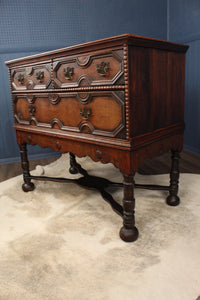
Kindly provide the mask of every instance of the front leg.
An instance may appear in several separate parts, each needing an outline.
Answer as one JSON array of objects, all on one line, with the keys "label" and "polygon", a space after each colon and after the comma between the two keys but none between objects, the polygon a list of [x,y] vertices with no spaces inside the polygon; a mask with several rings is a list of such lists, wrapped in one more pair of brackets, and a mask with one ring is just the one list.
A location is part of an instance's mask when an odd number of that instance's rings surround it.
[{"label": "front leg", "polygon": [[33,183],[31,182],[29,170],[29,164],[27,154],[27,146],[24,142],[23,144],[19,145],[20,149],[21,160],[21,164],[23,172],[23,176],[24,182],[22,186],[23,191],[26,192],[34,190],[35,187]]},{"label": "front leg", "polygon": [[70,165],[69,172],[72,174],[77,174],[78,172],[77,168],[75,167],[76,163],[76,159],[74,154],[70,152],[69,155],[70,153]]},{"label": "front leg", "polygon": [[172,158],[171,156],[172,161],[170,175],[170,188],[169,195],[167,198],[167,204],[171,206],[175,206],[179,204],[180,202],[180,200],[178,196],[177,197],[178,192],[179,176],[179,160],[180,156],[179,151],[172,151]]},{"label": "front leg", "polygon": [[132,242],[136,240],[137,240],[139,234],[137,229],[135,226],[135,220],[134,211],[135,207],[134,190],[134,176],[130,175],[124,175],[124,179],[123,186],[124,190],[123,209],[123,226],[120,231],[120,235],[121,239],[127,242]]}]

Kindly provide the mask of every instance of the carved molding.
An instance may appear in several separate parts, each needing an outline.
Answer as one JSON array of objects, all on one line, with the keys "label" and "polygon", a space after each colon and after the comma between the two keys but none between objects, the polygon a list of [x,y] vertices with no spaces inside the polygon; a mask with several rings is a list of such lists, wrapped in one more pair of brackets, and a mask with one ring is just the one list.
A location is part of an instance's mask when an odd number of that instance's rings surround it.
[{"label": "carved molding", "polygon": [[34,95],[28,94],[30,95],[26,95],[26,100],[27,98],[28,103],[33,104],[34,104],[35,100],[36,100],[36,96]]},{"label": "carved molding", "polygon": [[88,54],[88,56],[78,56],[76,59],[77,64],[81,67],[85,67],[89,66],[89,65],[91,62],[91,58]]},{"label": "carved molding", "polygon": [[94,132],[94,128],[92,124],[91,123],[87,121],[84,121],[80,123],[78,127],[80,132],[89,133],[93,134],[92,133]]},{"label": "carved molding", "polygon": [[[82,92],[99,91],[110,91],[125,90],[125,86],[123,85],[116,85],[114,86],[90,86],[72,87],[68,87],[60,89],[60,88],[53,89],[49,89],[48,88],[48,92],[57,92],[55,93],[64,92]],[[11,93],[16,94],[18,93],[18,91],[14,91]],[[29,90],[31,91],[25,91],[26,93],[29,92],[36,92],[33,90],[34,91]],[[47,92],[47,91],[42,91],[41,89],[40,93],[45,92],[43,93]],[[20,91],[21,94],[24,91]]]},{"label": "carved molding", "polygon": [[76,97],[76,98],[79,102],[83,104],[88,104],[91,100],[92,102],[92,97],[91,93],[87,92],[77,92]]},{"label": "carved molding", "polygon": [[[118,151],[120,150],[115,149],[107,148],[105,152],[104,147],[91,144],[90,150],[89,153],[87,148],[86,150],[85,144],[84,142],[76,141],[54,137],[47,136],[43,135],[42,140],[37,134],[33,134],[24,132],[16,131],[17,137],[17,141],[19,145],[25,143],[33,145],[38,145],[43,148],[51,147],[54,151],[60,151],[63,153],[72,152],[73,150],[73,154],[80,158],[82,157],[89,156],[92,160],[96,162],[99,161],[104,164],[111,163],[117,167],[118,169],[119,167],[119,161],[118,156],[119,158]],[[59,144],[60,148],[59,150],[58,148],[58,142]],[[30,138],[31,135],[31,140]]]},{"label": "carved molding", "polygon": [[33,115],[30,119],[29,124],[32,125],[38,126],[39,124],[39,123],[35,117]]},{"label": "carved molding", "polygon": [[51,94],[51,92],[48,96],[50,100],[50,102],[54,105],[58,104],[60,101],[61,100],[58,94]]},{"label": "carved molding", "polygon": [[77,82],[77,86],[82,87],[87,87],[91,85],[92,79],[87,73],[86,75],[82,75],[78,78]]},{"label": "carved molding", "polygon": [[64,125],[63,124],[59,119],[55,118],[50,121],[51,128],[55,128],[54,127],[56,123],[59,128],[60,129],[62,129]]},{"label": "carved molding", "polygon": [[[124,44],[124,68],[125,86],[125,95],[126,119],[126,137],[128,141],[130,138],[130,114],[129,109],[130,111],[129,94],[129,85],[128,62],[128,45],[126,44]],[[134,114],[135,109],[132,113],[133,115],[133,122],[135,123],[136,121],[136,116],[135,118]],[[134,125],[135,128],[135,124]]]},{"label": "carved molding", "polygon": [[26,84],[26,88],[27,90],[31,90],[34,89],[35,85],[36,84],[32,81],[34,80],[28,80]]},{"label": "carved molding", "polygon": [[[182,147],[183,135],[175,135],[168,138],[162,140],[160,145],[160,141],[146,146],[136,151],[122,150],[117,149],[119,148],[106,147],[103,145],[90,144],[89,151],[87,146],[86,148],[84,140],[78,141],[65,138],[58,138],[57,136],[53,136],[43,135],[42,138],[38,135],[33,133],[27,132],[22,132],[17,130],[17,138],[18,144],[27,143],[33,145],[37,144],[43,148],[50,147],[55,151],[58,151],[57,143],[59,142],[60,146],[60,150],[62,153],[71,152],[75,155],[79,157],[89,156],[93,161],[100,161],[105,164],[107,163],[111,163],[117,167],[124,174],[129,175],[134,174],[145,160],[147,158],[158,156],[158,155],[171,150],[171,149],[181,151]],[[27,137],[31,135],[31,139]]]}]

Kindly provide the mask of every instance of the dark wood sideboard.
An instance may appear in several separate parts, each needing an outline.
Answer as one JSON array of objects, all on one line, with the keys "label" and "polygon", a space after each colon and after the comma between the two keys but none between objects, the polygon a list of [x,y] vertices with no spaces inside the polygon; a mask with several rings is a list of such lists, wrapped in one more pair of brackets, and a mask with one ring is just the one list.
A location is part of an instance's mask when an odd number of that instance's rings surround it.
[{"label": "dark wood sideboard", "polygon": [[[9,71],[14,119],[14,127],[20,149],[24,181],[22,187],[25,192],[33,190],[35,185],[30,180],[52,180],[62,182],[74,182],[80,185],[99,190],[102,196],[123,219],[123,226],[120,231],[120,237],[125,241],[131,242],[137,239],[138,231],[135,225],[134,209],[135,205],[134,188],[162,189],[168,191],[167,204],[174,206],[179,204],[178,190],[179,170],[179,154],[183,145],[184,119],[184,92],[185,70],[185,56],[188,46],[174,43],[127,34],[121,35],[13,60],[6,62]],[[51,148],[62,153],[70,152],[71,173],[79,172],[82,176],[77,180],[30,175],[26,144],[38,145]],[[138,168],[145,160],[159,155],[168,151],[172,151],[172,162],[169,186],[145,185],[134,183],[134,175]],[[124,177],[123,183],[115,183],[111,181],[89,175],[76,161],[75,156],[81,157],[88,156],[94,161],[113,164],[120,170]],[[124,191],[123,206],[116,202],[105,189],[110,184],[123,187]]]}]

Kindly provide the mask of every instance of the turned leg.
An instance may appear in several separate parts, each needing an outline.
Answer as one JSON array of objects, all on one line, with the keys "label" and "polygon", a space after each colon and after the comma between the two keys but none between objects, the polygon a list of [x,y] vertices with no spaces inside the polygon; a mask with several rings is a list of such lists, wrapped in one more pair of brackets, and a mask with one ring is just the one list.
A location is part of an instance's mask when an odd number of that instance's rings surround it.
[{"label": "turned leg", "polygon": [[30,176],[29,169],[29,164],[27,154],[27,146],[25,143],[18,146],[20,147],[21,163],[22,168],[23,172],[23,176],[24,182],[22,186],[23,191],[26,192],[34,190],[35,186],[34,185],[31,181],[29,177]]},{"label": "turned leg", "polygon": [[170,187],[169,196],[168,196],[166,201],[168,205],[173,206],[175,206],[179,204],[180,202],[180,200],[178,196],[177,197],[178,192],[179,174],[179,157],[180,159],[179,151],[172,151],[172,158],[171,156],[172,162],[170,174]]},{"label": "turned leg", "polygon": [[75,166],[76,162],[75,155],[74,154],[70,152],[69,155],[70,153],[70,165],[69,172],[72,174],[77,174],[78,172],[77,168]]},{"label": "turned leg", "polygon": [[131,242],[137,240],[139,234],[137,229],[135,226],[134,207],[135,209],[134,189],[134,176],[132,176],[124,175],[124,180],[123,185],[124,189],[123,210],[123,226],[120,231],[120,235],[121,239],[127,242]]}]

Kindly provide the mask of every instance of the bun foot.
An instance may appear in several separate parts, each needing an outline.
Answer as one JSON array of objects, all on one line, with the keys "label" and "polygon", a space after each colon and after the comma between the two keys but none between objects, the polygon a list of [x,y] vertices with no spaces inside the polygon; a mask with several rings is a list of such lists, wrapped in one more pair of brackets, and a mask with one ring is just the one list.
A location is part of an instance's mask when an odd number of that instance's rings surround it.
[{"label": "bun foot", "polygon": [[179,197],[176,195],[169,195],[166,200],[166,203],[170,206],[175,206],[179,205],[180,201]]},{"label": "bun foot", "polygon": [[69,169],[69,172],[72,174],[78,174],[78,170],[74,167],[72,165]]},{"label": "bun foot", "polygon": [[33,183],[31,182],[29,183],[24,183],[22,186],[22,190],[25,192],[33,191],[35,187]]},{"label": "bun foot", "polygon": [[133,229],[128,229],[124,227],[122,227],[120,231],[120,237],[123,241],[128,242],[132,242],[136,241],[139,235],[138,229],[135,227],[131,228]]}]

